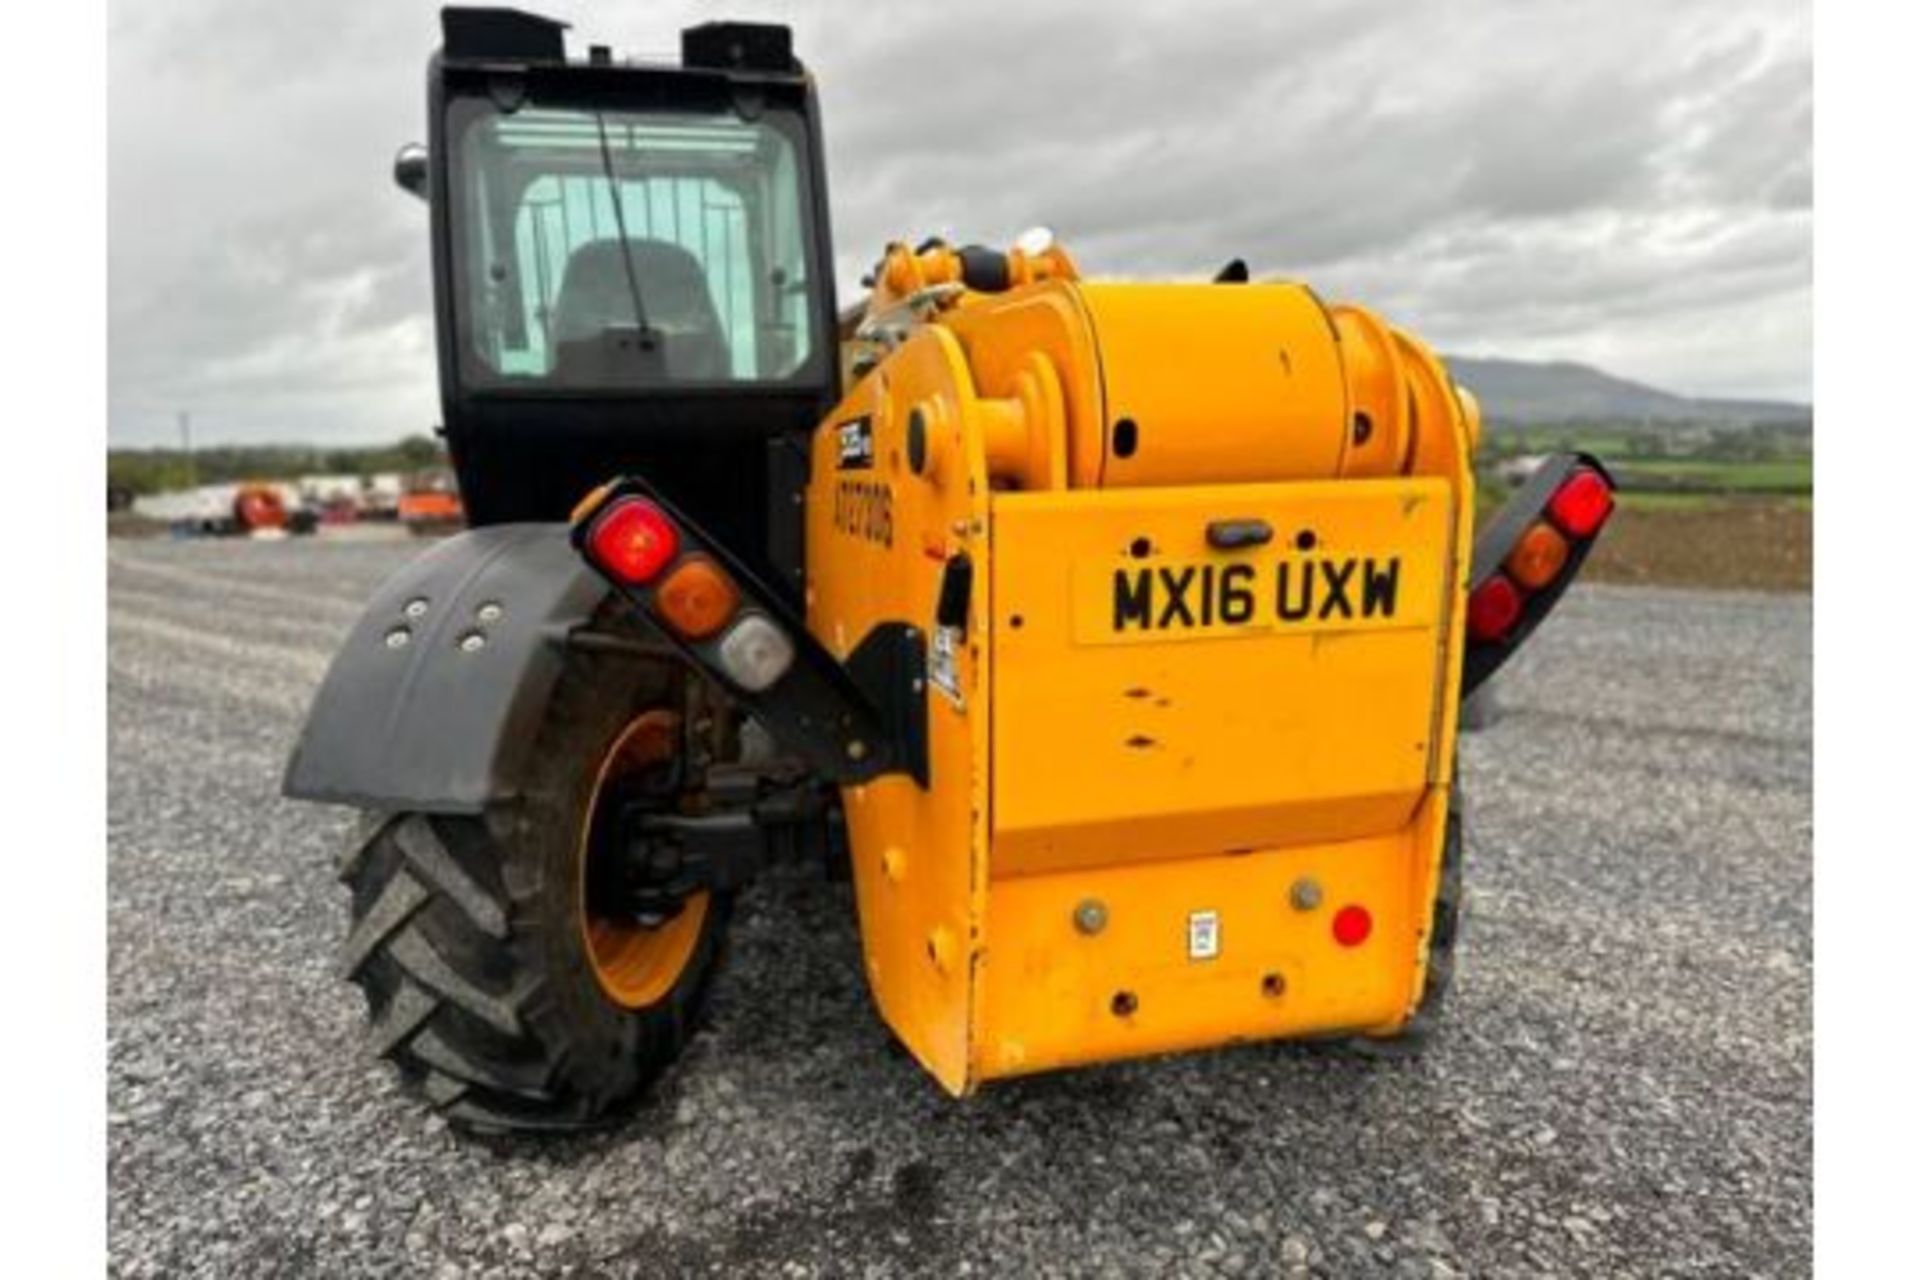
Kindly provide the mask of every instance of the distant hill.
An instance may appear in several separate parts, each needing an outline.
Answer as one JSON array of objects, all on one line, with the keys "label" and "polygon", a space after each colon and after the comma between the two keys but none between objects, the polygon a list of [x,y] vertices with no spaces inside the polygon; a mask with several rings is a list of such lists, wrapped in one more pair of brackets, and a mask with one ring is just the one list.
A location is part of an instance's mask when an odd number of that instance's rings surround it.
[{"label": "distant hill", "polygon": [[1489,423],[1510,425],[1599,424],[1695,424],[1728,427],[1811,423],[1811,405],[1780,401],[1691,398],[1670,393],[1575,362],[1533,362],[1505,359],[1444,356],[1454,379],[1474,392]]}]

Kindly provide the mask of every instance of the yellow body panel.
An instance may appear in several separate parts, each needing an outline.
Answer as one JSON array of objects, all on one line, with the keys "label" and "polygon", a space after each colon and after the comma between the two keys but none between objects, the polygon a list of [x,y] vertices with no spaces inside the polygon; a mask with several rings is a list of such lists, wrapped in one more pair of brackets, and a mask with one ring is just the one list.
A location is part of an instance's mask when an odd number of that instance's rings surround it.
[{"label": "yellow body panel", "polygon": [[[1331,321],[1311,292],[1297,284],[1273,283],[1210,288],[1176,284],[1088,284],[1081,289],[1098,341],[1108,423],[1106,460],[1098,482],[1104,488],[1208,484],[1337,476],[1350,436],[1342,364]],[[1122,419],[1134,423],[1135,444],[1130,456],[1122,456],[1115,433]]]},{"label": "yellow body panel", "polygon": [[[885,351],[815,435],[808,505],[808,627],[843,659],[876,625],[906,621],[929,637],[929,787],[897,774],[844,792],[867,970],[883,1018],[947,1089],[962,1094],[986,1079],[1077,1063],[1272,1036],[1394,1030],[1419,1000],[1451,778],[1470,517],[1473,415],[1427,350],[1357,308],[1325,308],[1299,285],[1086,285],[1062,252],[1022,265],[1022,285],[1003,295],[959,294],[946,252],[894,250],[875,295],[887,318],[860,340]],[[940,631],[933,617],[944,568],[965,554],[974,578],[965,631]],[[1264,520],[1274,536],[1262,546],[1210,546],[1211,522]],[[1349,902],[1371,913],[1372,935],[1358,947],[1337,944],[1330,921]]]},{"label": "yellow body panel", "polygon": [[[1412,479],[994,496],[994,644],[993,869],[1000,876],[1371,834],[1403,826],[1432,779],[1431,748],[1438,688],[1437,630],[1444,618],[1450,502],[1444,482]],[[1207,523],[1221,518],[1269,520],[1276,545],[1225,553],[1206,546]],[[1116,601],[1138,607],[1116,626]]]},{"label": "yellow body panel", "polygon": [[[986,601],[992,566],[976,548],[986,528],[987,489],[979,440],[960,429],[976,409],[957,342],[944,330],[929,326],[857,388],[814,439],[807,525],[809,628],[842,660],[876,624],[898,618],[930,626],[944,562],[952,554],[973,551],[976,602]],[[976,641],[955,657],[960,697],[928,696],[930,790],[899,774],[847,790],[843,795],[869,982],[884,1017],[937,1080],[956,1093],[968,1087],[974,963],[985,899],[984,857],[989,747],[986,692],[990,653]],[[904,468],[906,421],[915,406],[929,419],[946,464],[939,485],[918,479]],[[841,469],[837,425],[865,421],[872,434],[871,467]],[[984,608],[971,633],[985,634]]]},{"label": "yellow body panel", "polygon": [[[1392,1030],[1415,1002],[1430,908],[1409,871],[1445,827],[1447,795],[1439,790],[1401,831],[1371,838],[995,880],[988,905],[993,944],[982,974],[984,1018],[977,1070],[984,1079],[1115,1059],[1291,1035]],[[1373,915],[1373,935],[1363,947],[1343,948],[1332,939],[1331,920],[1341,905],[1364,902]],[[1191,958],[1188,933],[1194,916],[1215,915],[1219,953],[1214,959]],[[1101,932],[1088,936],[1074,926],[1075,909],[1087,900],[1102,903],[1108,920]],[[1323,897],[1311,911],[1292,906],[1291,888],[1304,877],[1319,884]],[[1115,998],[1132,996],[1132,1012],[1116,1015]]]}]

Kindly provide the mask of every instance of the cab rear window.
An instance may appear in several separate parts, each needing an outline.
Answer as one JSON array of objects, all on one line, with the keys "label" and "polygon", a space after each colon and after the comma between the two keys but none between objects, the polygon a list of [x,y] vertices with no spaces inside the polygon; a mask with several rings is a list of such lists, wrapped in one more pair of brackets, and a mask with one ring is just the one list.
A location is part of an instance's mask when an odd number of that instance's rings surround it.
[{"label": "cab rear window", "polygon": [[576,110],[529,106],[508,113],[478,99],[451,104],[456,312],[464,372],[470,382],[594,389],[640,385],[781,381],[806,365],[813,350],[805,191],[794,138],[772,117],[750,122],[728,116]]}]

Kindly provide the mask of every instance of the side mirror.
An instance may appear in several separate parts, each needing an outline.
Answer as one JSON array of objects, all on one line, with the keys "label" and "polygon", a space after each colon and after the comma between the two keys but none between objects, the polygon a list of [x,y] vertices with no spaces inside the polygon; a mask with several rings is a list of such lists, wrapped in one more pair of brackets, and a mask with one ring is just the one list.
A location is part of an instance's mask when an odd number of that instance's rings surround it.
[{"label": "side mirror", "polygon": [[418,143],[408,143],[400,148],[393,160],[393,179],[399,187],[424,200],[428,198],[428,154],[425,147]]}]

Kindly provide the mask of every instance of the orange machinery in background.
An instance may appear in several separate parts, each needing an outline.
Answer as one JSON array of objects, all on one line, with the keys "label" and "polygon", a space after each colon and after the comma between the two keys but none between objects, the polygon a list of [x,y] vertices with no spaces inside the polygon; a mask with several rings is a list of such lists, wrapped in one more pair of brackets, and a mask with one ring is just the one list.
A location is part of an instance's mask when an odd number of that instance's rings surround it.
[{"label": "orange machinery in background", "polygon": [[408,530],[418,536],[430,536],[458,531],[466,526],[465,512],[454,474],[446,468],[415,472],[407,477],[406,485],[398,504],[398,518]]}]

